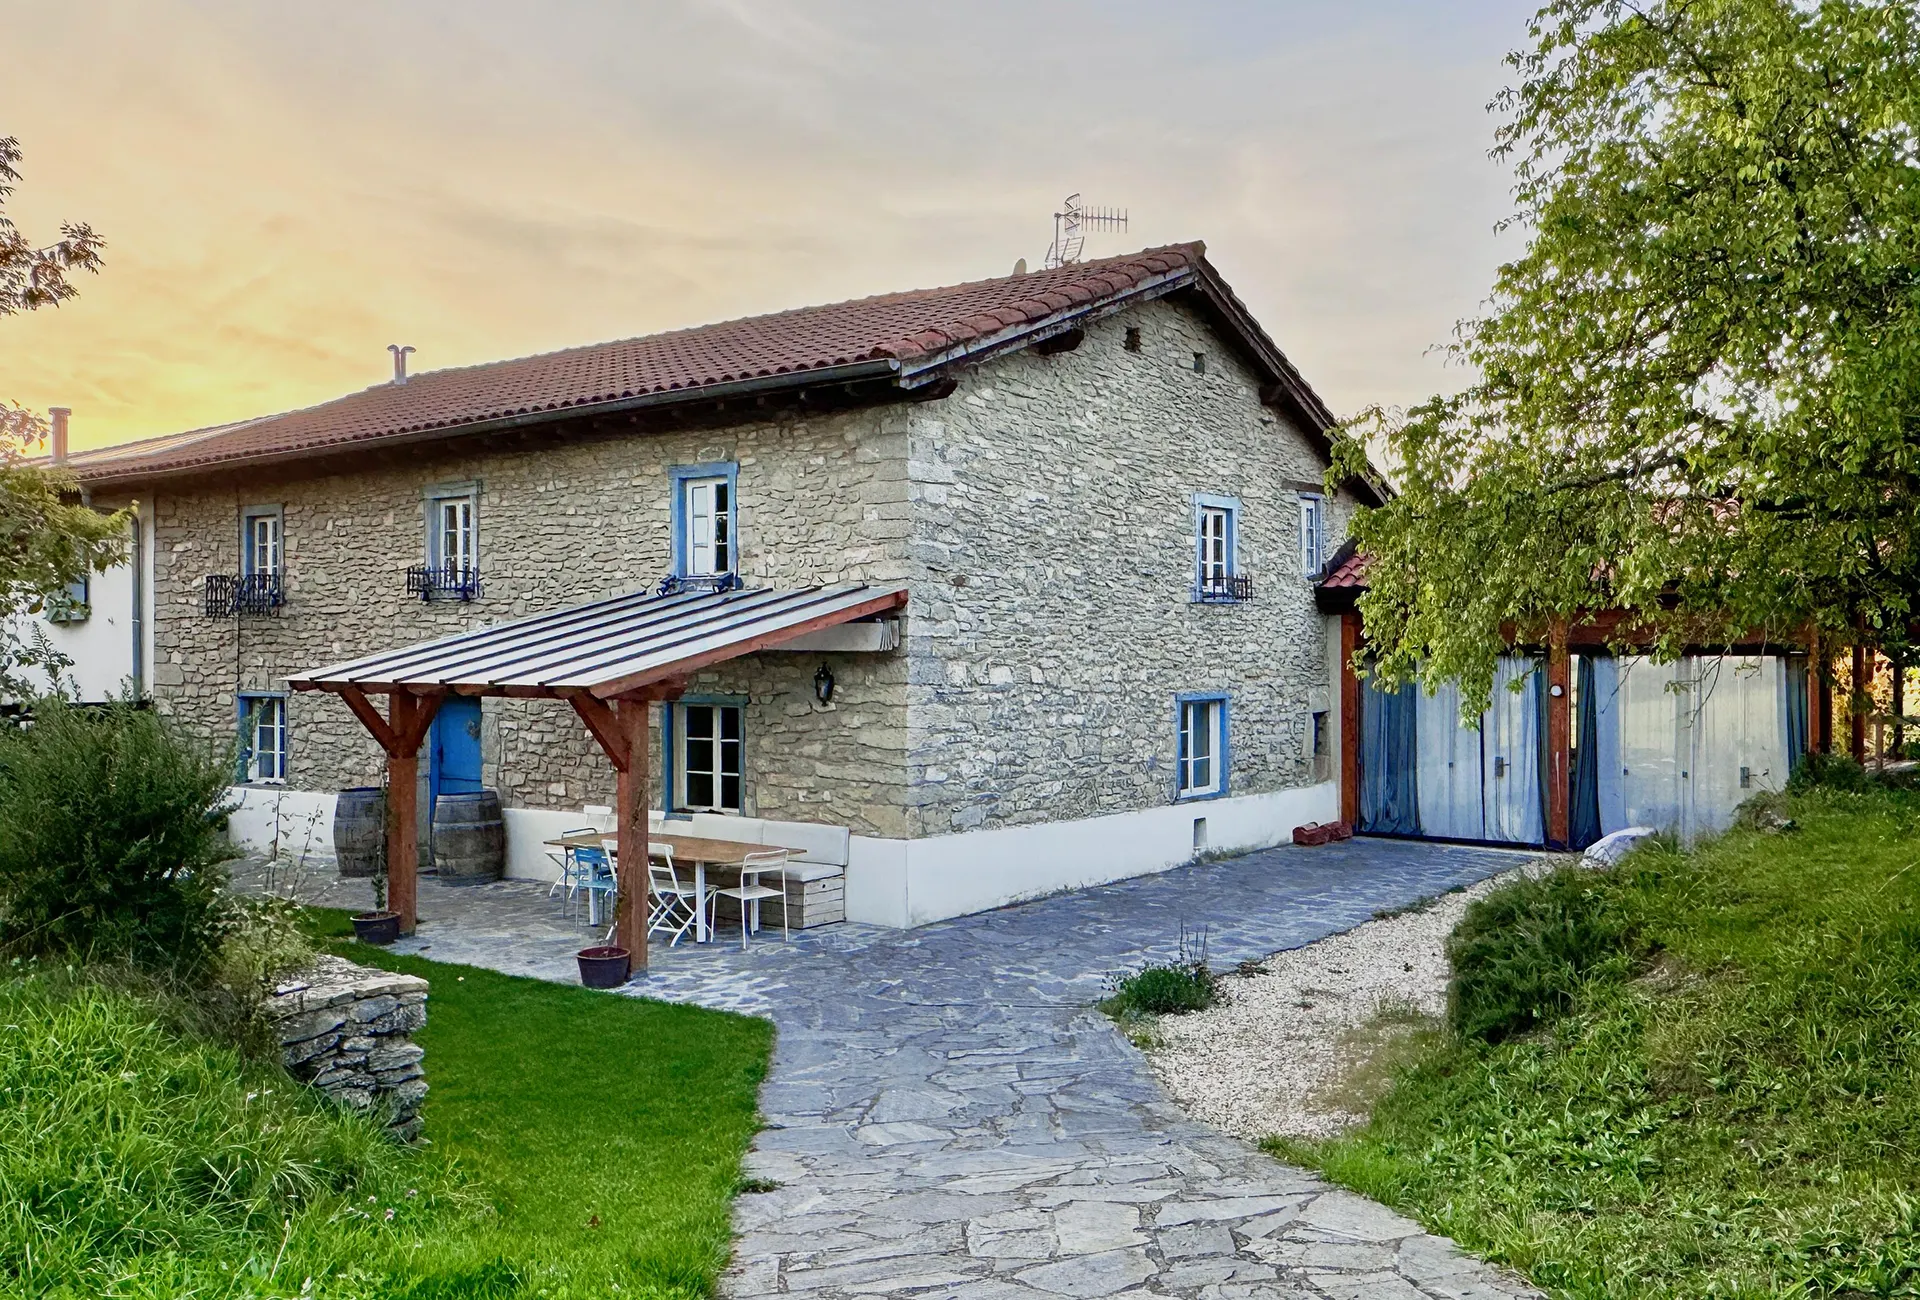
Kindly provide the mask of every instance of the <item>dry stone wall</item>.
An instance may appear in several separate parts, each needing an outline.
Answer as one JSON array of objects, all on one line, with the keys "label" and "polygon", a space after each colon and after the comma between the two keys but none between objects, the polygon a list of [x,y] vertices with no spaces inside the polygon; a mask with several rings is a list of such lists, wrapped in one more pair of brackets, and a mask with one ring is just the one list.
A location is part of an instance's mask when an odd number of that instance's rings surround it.
[{"label": "dry stone wall", "polygon": [[[619,435],[589,433],[535,450],[432,448],[327,474],[283,472],[216,488],[159,493],[155,527],[155,692],[158,705],[216,744],[233,743],[240,692],[282,690],[289,675],[333,662],[652,584],[670,569],[670,466],[737,461],[740,564],[748,583],[785,586],[905,577],[907,541],[906,414],[888,408],[766,420],[717,430]],[[906,667],[903,653],[836,666],[843,688],[829,711],[810,705],[815,658],[769,653],[703,677],[700,690],[751,695],[748,809],[758,815],[836,821],[870,834],[901,834]],[[562,808],[613,801],[612,769],[571,710],[558,701],[487,699],[482,706],[483,777],[510,806]],[[378,782],[383,758],[360,724],[331,696],[298,693],[289,700],[289,783],[296,788],[323,790]],[[477,487],[479,560],[486,588],[480,600],[423,602],[405,595],[404,569],[425,561],[427,492],[434,487],[471,483]],[[213,619],[201,617],[203,576],[238,570],[242,509],[274,505],[283,512],[285,606],[277,615]]]},{"label": "dry stone wall", "polygon": [[[1027,350],[972,373],[947,400],[916,409],[909,433],[915,603],[910,632],[909,821],[922,836],[1163,806],[1174,798],[1177,694],[1220,690],[1229,694],[1230,794],[1270,791],[1313,783],[1313,712],[1330,709],[1328,623],[1315,609],[1299,551],[1300,489],[1319,483],[1327,466],[1299,431],[1258,399],[1258,380],[1191,309],[1164,299],[1096,323],[1076,349],[1047,357]],[[1194,604],[1194,493],[1238,497],[1240,568],[1254,578],[1256,600],[1240,605]],[[1354,503],[1343,495],[1328,502],[1328,550],[1338,545]]]},{"label": "dry stone wall", "polygon": [[367,968],[338,957],[321,954],[301,973],[280,983],[266,1001],[265,1012],[280,1045],[284,1066],[297,1078],[354,1110],[383,1112],[390,1131],[401,1140],[411,1140],[421,1132],[420,1107],[428,1090],[421,1048],[410,1037],[426,1023],[429,985],[423,978]]}]

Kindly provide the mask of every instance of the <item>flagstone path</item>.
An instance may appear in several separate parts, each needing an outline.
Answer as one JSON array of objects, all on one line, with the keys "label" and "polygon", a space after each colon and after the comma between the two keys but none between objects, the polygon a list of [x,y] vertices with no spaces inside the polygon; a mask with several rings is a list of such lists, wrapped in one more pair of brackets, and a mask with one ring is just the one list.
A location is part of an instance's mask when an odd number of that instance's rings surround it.
[{"label": "flagstone path", "polygon": [[[735,1262],[721,1284],[727,1298],[901,1296],[927,1300],[1090,1300],[1110,1296],[1196,1300],[1403,1300],[1534,1296],[1538,1293],[1371,1201],[1327,1184],[1187,1117],[1161,1093],[1145,1060],[1093,1006],[1110,974],[1176,954],[1182,930],[1203,929],[1215,968],[1294,947],[1515,865],[1510,852],[1359,839],[1316,849],[1277,849],[1055,897],[905,932],[846,925],[738,947],[654,949],[652,972],[629,992],[769,1014],[779,1027],[774,1063],[761,1103],[768,1122],[748,1158],[748,1173],[762,1188],[737,1200]],[[564,923],[541,924],[541,887],[510,883],[471,891],[423,885],[420,933],[406,945],[434,958],[565,980],[582,931]]]}]

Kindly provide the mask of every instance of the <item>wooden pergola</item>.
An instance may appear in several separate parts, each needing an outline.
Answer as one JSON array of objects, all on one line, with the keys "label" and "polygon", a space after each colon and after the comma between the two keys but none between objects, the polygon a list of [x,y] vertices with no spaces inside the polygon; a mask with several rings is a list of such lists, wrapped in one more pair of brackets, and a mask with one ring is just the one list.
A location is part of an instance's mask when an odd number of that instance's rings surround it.
[{"label": "wooden pergola", "polygon": [[[631,952],[636,970],[647,966],[649,714],[652,703],[679,698],[691,674],[717,663],[781,646],[836,625],[877,618],[906,606],[907,591],[849,584],[784,591],[761,589],[720,590],[690,583],[688,590],[635,593],[416,644],[290,678],[293,689],[338,694],[387,755],[387,853],[389,908],[399,915],[402,933],[413,933],[417,918],[418,755],[442,701],[450,695],[561,699],[572,707],[615,768],[618,853],[614,940]],[[369,696],[388,696],[384,713]]]}]

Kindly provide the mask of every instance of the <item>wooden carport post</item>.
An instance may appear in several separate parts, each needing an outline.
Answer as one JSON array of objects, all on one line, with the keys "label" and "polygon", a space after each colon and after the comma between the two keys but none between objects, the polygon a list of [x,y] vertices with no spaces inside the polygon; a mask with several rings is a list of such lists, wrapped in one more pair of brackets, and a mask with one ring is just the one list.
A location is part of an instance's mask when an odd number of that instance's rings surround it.
[{"label": "wooden carport post", "polygon": [[419,696],[398,688],[389,693],[389,716],[384,719],[358,687],[349,685],[338,689],[341,696],[387,755],[387,851],[388,909],[399,916],[401,933],[413,934],[417,921],[418,793],[418,753],[443,697],[441,691]]},{"label": "wooden carport post", "polygon": [[1546,836],[1549,848],[1565,850],[1570,845],[1570,750],[1571,746],[1570,687],[1570,666],[1567,622],[1563,619],[1555,619],[1550,629],[1547,668],[1548,695],[1547,702],[1548,789],[1547,794],[1548,823]]},{"label": "wooden carport post", "polygon": [[1362,643],[1362,621],[1359,613],[1352,611],[1341,614],[1339,647],[1340,775],[1339,784],[1340,818],[1357,831],[1360,815],[1362,689],[1352,663]]},{"label": "wooden carport post", "polygon": [[649,708],[653,695],[645,693],[617,698],[610,704],[582,691],[567,697],[616,770],[617,872],[614,942],[630,951],[633,970],[643,972],[648,966],[647,923],[651,905],[647,808],[650,761]]}]

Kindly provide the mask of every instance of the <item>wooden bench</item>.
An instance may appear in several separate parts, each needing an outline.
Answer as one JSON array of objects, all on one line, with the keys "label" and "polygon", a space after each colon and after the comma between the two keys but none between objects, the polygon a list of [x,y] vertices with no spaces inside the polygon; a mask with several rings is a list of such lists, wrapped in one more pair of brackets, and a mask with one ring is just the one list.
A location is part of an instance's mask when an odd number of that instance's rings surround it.
[{"label": "wooden bench", "polygon": [[[789,914],[789,929],[804,929],[845,921],[845,873],[850,853],[850,831],[845,827],[698,813],[689,819],[676,819],[668,826],[684,828],[693,835],[757,843],[776,844],[804,850],[786,866],[786,893],[783,899],[762,902],[762,929],[780,926],[783,909]],[[723,898],[717,900],[716,930],[724,932],[729,923],[737,929],[739,922],[738,902]],[[715,871],[709,870],[710,883],[715,883]]]}]

